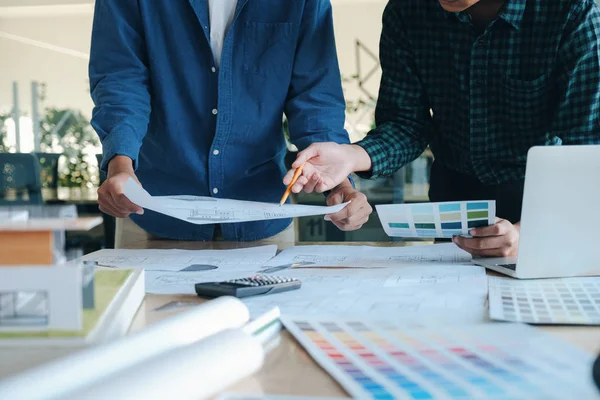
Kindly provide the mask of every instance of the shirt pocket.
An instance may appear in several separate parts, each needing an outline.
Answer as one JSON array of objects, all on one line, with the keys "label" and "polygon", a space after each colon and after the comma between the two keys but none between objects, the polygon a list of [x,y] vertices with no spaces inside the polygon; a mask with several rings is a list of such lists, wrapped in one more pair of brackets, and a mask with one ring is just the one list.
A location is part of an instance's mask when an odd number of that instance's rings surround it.
[{"label": "shirt pocket", "polygon": [[500,79],[499,92],[499,117],[503,122],[504,128],[515,132],[537,130],[542,129],[549,124],[548,113],[550,108],[551,86],[549,83],[549,74],[545,74],[533,80],[520,80],[509,76],[505,76]]},{"label": "shirt pocket", "polygon": [[288,23],[245,22],[245,25],[243,67],[245,72],[263,75],[266,75],[277,72],[288,72],[292,69],[295,46],[293,44],[293,23]]}]

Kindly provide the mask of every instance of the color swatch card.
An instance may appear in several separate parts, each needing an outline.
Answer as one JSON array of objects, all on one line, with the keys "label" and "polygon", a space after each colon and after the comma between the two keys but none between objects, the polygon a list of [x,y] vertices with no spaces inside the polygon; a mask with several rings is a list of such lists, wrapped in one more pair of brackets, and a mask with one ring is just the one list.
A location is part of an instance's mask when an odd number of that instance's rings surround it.
[{"label": "color swatch card", "polygon": [[527,325],[513,324],[464,325],[460,327],[441,326],[428,328],[423,326],[403,327],[391,322],[370,322],[363,320],[323,320],[299,317],[284,317],[283,322],[286,327],[311,355],[353,398],[366,399],[563,399],[571,398],[596,399],[600,396],[593,383],[591,373],[594,356]]},{"label": "color swatch card", "polygon": [[510,278],[490,277],[488,281],[489,291],[489,307],[491,319],[536,324],[600,325],[600,277],[524,280],[517,280]]},{"label": "color swatch card", "polygon": [[390,237],[447,238],[459,235],[469,237],[471,228],[491,225],[495,223],[496,206],[494,201],[471,201],[465,202],[431,203],[376,205],[378,215],[385,231]]}]

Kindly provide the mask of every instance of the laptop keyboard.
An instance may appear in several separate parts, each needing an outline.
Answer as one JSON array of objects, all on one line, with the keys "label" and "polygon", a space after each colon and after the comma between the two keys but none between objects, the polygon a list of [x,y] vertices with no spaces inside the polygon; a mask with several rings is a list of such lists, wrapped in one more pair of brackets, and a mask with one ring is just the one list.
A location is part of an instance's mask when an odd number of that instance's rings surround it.
[{"label": "laptop keyboard", "polygon": [[515,263],[512,263],[508,264],[497,264],[497,266],[501,267],[515,271],[516,271],[516,265]]}]

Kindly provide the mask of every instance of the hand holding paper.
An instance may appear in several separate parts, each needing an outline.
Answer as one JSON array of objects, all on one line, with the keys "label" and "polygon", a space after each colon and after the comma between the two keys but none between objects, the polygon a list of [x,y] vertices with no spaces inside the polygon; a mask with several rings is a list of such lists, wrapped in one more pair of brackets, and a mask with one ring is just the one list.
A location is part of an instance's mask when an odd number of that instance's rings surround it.
[{"label": "hand holding paper", "polygon": [[124,194],[124,189],[125,185],[129,179],[137,181],[131,158],[124,156],[116,156],[109,162],[107,179],[102,184],[98,191],[98,202],[100,211],[118,218],[125,218],[134,213],[141,215],[143,214],[143,209],[137,205],[132,203]]},{"label": "hand holding paper", "polygon": [[280,205],[276,203],[267,203],[194,196],[152,196],[132,179],[129,179],[125,185],[124,195],[132,202],[141,207],[188,222],[195,224],[234,223],[263,220],[279,219],[306,216],[320,215],[337,213],[346,207],[347,203],[330,207],[320,206],[294,205]]}]

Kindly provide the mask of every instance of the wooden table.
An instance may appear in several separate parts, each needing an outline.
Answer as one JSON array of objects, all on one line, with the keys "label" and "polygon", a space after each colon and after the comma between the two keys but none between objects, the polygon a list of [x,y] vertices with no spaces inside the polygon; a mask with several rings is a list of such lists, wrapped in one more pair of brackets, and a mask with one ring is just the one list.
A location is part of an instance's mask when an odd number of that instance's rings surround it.
[{"label": "wooden table", "polygon": [[[320,368],[288,332],[284,331],[279,334],[279,343],[268,353],[265,364],[260,372],[229,389],[231,392],[256,394],[260,393],[286,395],[336,397],[347,397],[343,389],[325,371]],[[173,315],[178,312],[157,312],[152,310],[173,301],[180,301],[202,303],[202,299],[191,295],[147,295],[131,327],[132,332]],[[596,355],[600,349],[600,327],[575,327],[556,326],[539,328]],[[162,241],[139,242],[130,248],[143,248],[166,249],[176,248],[183,249],[223,249],[248,247],[260,245],[260,242],[250,243],[213,243]],[[324,243],[326,244],[399,246],[412,244],[386,243]],[[320,243],[302,243],[302,245],[315,244]],[[425,243],[420,242],[413,245],[421,245]],[[287,246],[283,245],[280,250]]]}]

